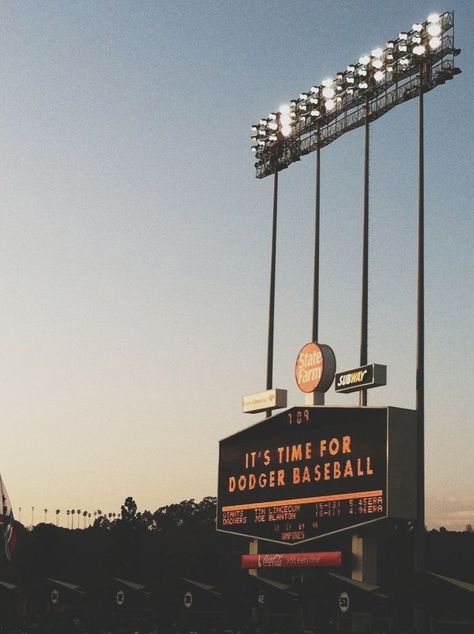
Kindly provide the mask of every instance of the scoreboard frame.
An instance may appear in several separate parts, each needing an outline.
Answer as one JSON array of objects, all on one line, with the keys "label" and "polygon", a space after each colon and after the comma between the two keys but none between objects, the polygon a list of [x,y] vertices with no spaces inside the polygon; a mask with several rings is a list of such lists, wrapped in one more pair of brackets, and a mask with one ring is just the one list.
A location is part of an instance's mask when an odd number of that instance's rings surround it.
[{"label": "scoreboard frame", "polygon": [[[389,518],[410,520],[416,518],[416,411],[391,407],[356,407],[302,406],[288,409],[225,438],[220,441],[217,507],[217,530],[248,538],[259,539],[290,546],[351,530]],[[370,512],[365,516],[361,503],[370,505]],[[331,514],[324,511],[329,504],[330,499]]]}]

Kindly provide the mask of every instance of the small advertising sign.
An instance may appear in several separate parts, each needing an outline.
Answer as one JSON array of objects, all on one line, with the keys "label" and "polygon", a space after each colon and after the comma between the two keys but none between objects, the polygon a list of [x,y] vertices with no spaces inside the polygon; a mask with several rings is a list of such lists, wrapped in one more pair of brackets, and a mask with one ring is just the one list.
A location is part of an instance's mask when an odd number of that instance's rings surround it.
[{"label": "small advertising sign", "polygon": [[335,392],[348,393],[374,387],[386,385],[386,365],[372,364],[343,372],[335,374]]},{"label": "small advertising sign", "polygon": [[271,389],[264,392],[243,396],[242,401],[242,413],[257,413],[274,409],[283,408],[287,406],[287,390],[279,389]]},{"label": "small advertising sign", "polygon": [[247,569],[270,568],[295,567],[340,567],[342,564],[342,551],[335,551],[331,552],[311,552],[301,553],[263,554],[241,555],[241,569]]}]

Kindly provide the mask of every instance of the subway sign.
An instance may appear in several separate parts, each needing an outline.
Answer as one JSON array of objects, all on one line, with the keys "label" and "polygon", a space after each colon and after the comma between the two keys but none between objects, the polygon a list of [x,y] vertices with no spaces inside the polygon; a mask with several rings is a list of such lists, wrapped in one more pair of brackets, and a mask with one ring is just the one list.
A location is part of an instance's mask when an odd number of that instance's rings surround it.
[{"label": "subway sign", "polygon": [[336,392],[347,393],[369,388],[386,385],[386,366],[378,364],[372,364],[335,374],[334,386]]},{"label": "subway sign", "polygon": [[217,530],[288,545],[301,543],[391,517],[399,519],[414,519],[416,515],[416,419],[414,411],[387,407],[294,407],[256,424],[221,441],[219,452]]}]

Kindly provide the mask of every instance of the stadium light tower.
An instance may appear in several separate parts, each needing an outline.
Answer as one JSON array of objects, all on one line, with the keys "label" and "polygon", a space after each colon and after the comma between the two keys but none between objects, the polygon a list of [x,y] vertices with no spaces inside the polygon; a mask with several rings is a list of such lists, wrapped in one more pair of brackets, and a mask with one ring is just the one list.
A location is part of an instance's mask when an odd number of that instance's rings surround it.
[{"label": "stadium light tower", "polygon": [[[361,365],[367,362],[368,255],[369,159],[369,124],[396,106],[414,98],[419,97],[418,179],[417,308],[416,396],[418,469],[417,480],[417,505],[415,572],[423,572],[425,568],[424,528],[425,518],[424,485],[424,226],[424,94],[445,83],[462,71],[455,65],[455,58],[461,51],[454,45],[454,12],[448,11],[441,14],[432,14],[423,22],[414,24],[410,30],[399,33],[398,37],[387,42],[386,47],[372,50],[371,54],[361,57],[358,63],[348,65],[345,70],[300,94],[277,113],[273,113],[253,127],[252,148],[255,155],[256,177],[260,179],[275,174],[274,203],[274,232],[276,228],[276,198],[278,173],[310,152],[316,151],[316,192],[315,255],[313,295],[313,340],[318,338],[319,297],[320,150],[347,132],[365,125],[364,220],[361,327]],[[274,296],[274,268],[272,260],[271,312],[272,316]],[[360,404],[366,405],[366,397],[362,396]],[[267,385],[269,373],[267,366]]]}]

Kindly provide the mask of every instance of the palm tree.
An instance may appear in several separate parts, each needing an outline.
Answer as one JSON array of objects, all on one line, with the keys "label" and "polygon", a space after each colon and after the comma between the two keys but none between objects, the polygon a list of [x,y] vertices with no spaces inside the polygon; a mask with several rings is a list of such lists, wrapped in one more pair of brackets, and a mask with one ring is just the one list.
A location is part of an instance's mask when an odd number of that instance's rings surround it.
[{"label": "palm tree", "polygon": [[86,526],[86,518],[88,514],[88,512],[87,511],[83,511],[83,527],[85,530]]},{"label": "palm tree", "polygon": [[34,506],[30,507],[32,508],[32,519],[31,524],[33,528],[34,522],[34,512],[35,508]]},{"label": "palm tree", "polygon": [[70,528],[69,521],[70,511],[69,509],[66,511],[67,515],[67,527],[68,529]]},{"label": "palm tree", "polygon": [[71,521],[71,528],[74,529],[74,519],[75,511],[73,508],[71,511],[72,518]]},{"label": "palm tree", "polygon": [[60,511],[60,509],[56,509],[56,526],[58,526],[59,517]]},{"label": "palm tree", "polygon": [[46,507],[44,510],[44,522],[47,523],[47,516],[48,510]]}]

